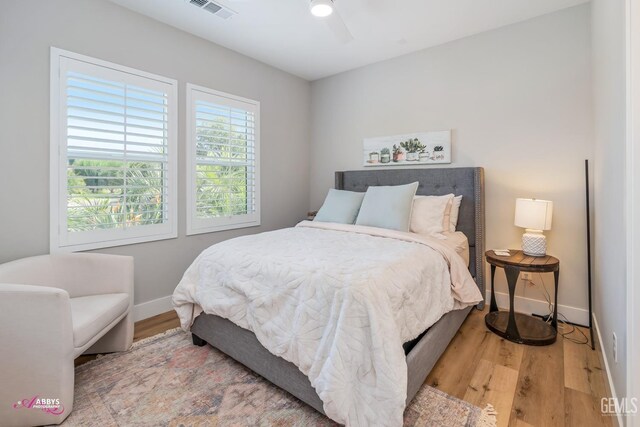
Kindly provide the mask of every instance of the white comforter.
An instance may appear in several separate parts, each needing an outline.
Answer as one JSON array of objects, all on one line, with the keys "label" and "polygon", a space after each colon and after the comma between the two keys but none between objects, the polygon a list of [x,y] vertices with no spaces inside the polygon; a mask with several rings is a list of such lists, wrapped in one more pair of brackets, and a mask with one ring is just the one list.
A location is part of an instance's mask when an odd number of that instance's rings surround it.
[{"label": "white comforter", "polygon": [[337,422],[354,426],[402,426],[406,398],[407,368],[402,344],[416,337],[450,310],[478,303],[482,297],[460,256],[438,241],[412,234],[359,226],[308,222],[304,221],[296,227],[237,238],[214,245],[204,251],[188,269],[174,292],[173,302],[184,329],[188,330],[196,316],[202,311],[229,319],[239,326],[252,331],[264,347],[274,354],[294,363],[307,376],[323,402],[326,414]]}]

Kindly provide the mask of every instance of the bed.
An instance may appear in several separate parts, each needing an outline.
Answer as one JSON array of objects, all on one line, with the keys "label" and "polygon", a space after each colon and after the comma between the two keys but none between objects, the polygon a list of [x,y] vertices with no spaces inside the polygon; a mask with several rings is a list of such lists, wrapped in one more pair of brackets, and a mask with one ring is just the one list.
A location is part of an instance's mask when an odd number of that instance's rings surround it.
[{"label": "bed", "polygon": [[[485,287],[483,261],[484,245],[484,181],[482,168],[444,168],[440,169],[411,169],[335,172],[335,189],[363,192],[370,186],[399,185],[419,181],[417,195],[442,195],[452,193],[463,196],[460,208],[457,230],[465,234],[468,241],[468,268],[481,294],[485,296]],[[295,396],[321,413],[325,413],[323,402],[305,374],[295,365],[267,350],[253,332],[239,326],[222,316],[202,312],[194,318],[190,328],[195,346],[208,343],[246,366],[261,376]],[[402,344],[406,362],[406,405],[410,402],[418,391],[429,373],[473,307],[466,307],[449,311],[417,337]],[[477,306],[480,310],[485,302],[480,302]]]}]

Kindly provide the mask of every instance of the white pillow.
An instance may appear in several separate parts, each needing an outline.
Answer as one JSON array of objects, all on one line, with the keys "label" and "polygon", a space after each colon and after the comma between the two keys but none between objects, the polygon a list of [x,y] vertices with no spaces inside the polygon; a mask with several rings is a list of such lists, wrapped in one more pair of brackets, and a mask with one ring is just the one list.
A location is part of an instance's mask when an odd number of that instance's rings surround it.
[{"label": "white pillow", "polygon": [[444,225],[448,225],[445,218],[450,201],[455,197],[452,193],[444,196],[415,196],[413,203],[413,209],[411,219],[410,231],[416,233],[441,237],[444,231],[448,231]]},{"label": "white pillow", "polygon": [[449,224],[448,231],[455,232],[456,230],[461,202],[463,195],[453,197],[449,206],[450,207],[449,214]]}]

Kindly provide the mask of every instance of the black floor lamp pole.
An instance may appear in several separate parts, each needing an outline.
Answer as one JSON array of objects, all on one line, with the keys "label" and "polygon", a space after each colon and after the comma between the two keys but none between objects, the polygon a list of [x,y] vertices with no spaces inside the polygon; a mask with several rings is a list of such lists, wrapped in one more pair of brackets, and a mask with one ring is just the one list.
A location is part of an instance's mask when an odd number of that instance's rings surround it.
[{"label": "black floor lamp pole", "polygon": [[592,277],[591,254],[591,238],[590,219],[589,174],[589,170],[588,159],[585,159],[585,172],[586,194],[586,212],[587,234],[587,254],[588,276],[588,295],[589,317],[588,325],[590,332],[590,341],[592,350],[595,350],[593,327],[592,322],[593,322],[592,307]]}]

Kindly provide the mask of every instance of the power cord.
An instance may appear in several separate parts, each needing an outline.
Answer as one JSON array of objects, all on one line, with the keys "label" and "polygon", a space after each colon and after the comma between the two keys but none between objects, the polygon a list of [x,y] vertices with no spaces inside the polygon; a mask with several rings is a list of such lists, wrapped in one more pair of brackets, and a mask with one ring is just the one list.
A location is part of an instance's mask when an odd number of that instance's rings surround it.
[{"label": "power cord", "polygon": [[[581,329],[570,323],[568,319],[562,313],[558,313],[558,329],[563,332],[559,332],[563,338],[571,342],[581,345],[589,345],[589,339]],[[553,305],[551,301],[551,297],[548,291],[542,274],[538,273],[538,277],[541,279],[543,294],[547,302],[549,311],[545,321],[547,323],[551,323],[553,316]],[[583,339],[577,338],[569,336],[575,332],[578,332],[582,335]],[[570,328],[568,331],[564,332],[564,330]]]}]

